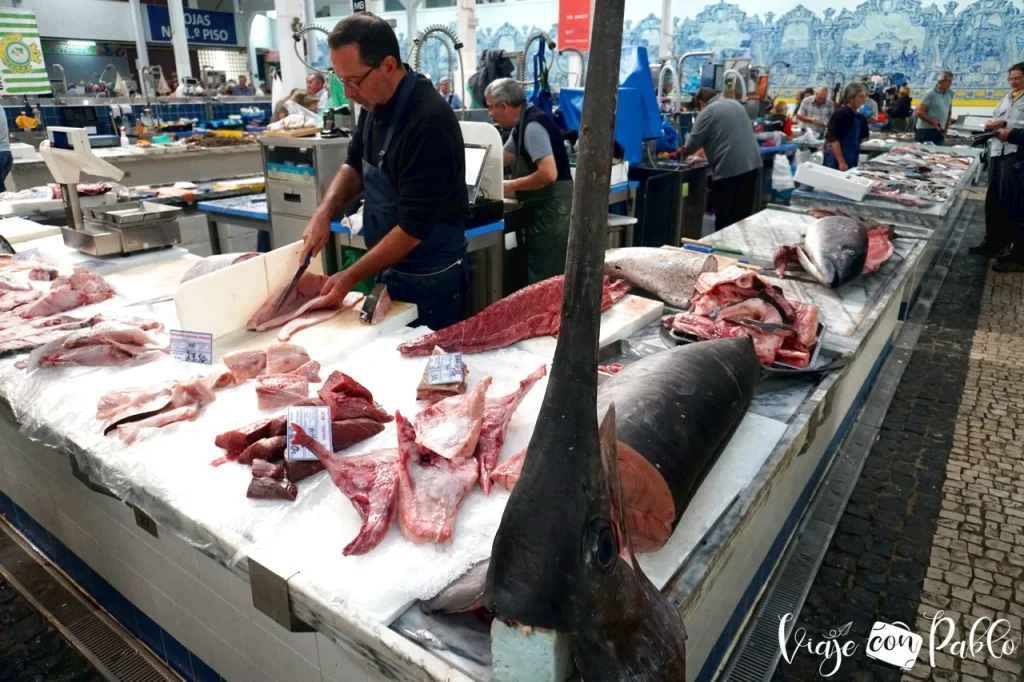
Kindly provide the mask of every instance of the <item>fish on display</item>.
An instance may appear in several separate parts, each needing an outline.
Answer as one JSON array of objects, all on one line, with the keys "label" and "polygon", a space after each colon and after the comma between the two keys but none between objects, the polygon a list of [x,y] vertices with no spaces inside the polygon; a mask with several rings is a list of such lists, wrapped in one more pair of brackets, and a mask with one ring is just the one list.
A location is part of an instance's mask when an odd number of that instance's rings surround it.
[{"label": "fish on display", "polygon": [[823,285],[835,288],[862,275],[868,254],[868,234],[862,224],[850,217],[834,216],[820,219],[811,224],[801,244],[780,246],[775,252],[774,261],[777,271],[782,273],[791,261],[798,260],[803,269]]},{"label": "fish on display", "polygon": [[701,273],[718,271],[718,262],[714,256],[705,253],[679,249],[639,247],[609,249],[605,254],[604,274],[613,279],[622,279],[631,285],[639,287],[657,296],[667,304],[682,309],[686,309],[694,292],[696,282]]},{"label": "fish on display", "polygon": [[[580,149],[572,206],[558,338],[548,384],[524,461],[522,473],[510,495],[493,542],[484,593],[484,606],[506,625],[550,629],[573,636],[573,656],[582,679],[588,682],[620,681],[677,682],[685,677],[685,629],[676,608],[643,574],[633,557],[630,535],[626,532],[615,446],[614,411],[609,409],[599,427],[597,407],[597,371],[607,213],[605,205],[583,198],[608,194],[616,111],[611,107],[587,107],[582,111]],[[592,51],[585,97],[593,101],[612,101],[617,87],[625,0],[596,0],[592,40],[603,49]]]}]

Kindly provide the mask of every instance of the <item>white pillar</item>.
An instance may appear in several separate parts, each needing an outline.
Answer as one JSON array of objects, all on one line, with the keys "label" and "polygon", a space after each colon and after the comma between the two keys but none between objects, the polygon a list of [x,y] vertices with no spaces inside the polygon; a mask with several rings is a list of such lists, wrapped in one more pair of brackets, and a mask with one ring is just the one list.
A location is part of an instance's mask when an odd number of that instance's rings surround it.
[{"label": "white pillar", "polygon": [[659,52],[659,56],[663,59],[671,57],[673,52],[672,29],[672,0],[662,0],[661,23]]},{"label": "white pillar", "polygon": [[[304,35],[306,47],[306,61],[310,64],[315,64],[318,57],[318,51],[315,37],[319,34],[313,32],[308,32]],[[306,23],[312,23],[315,17],[315,11],[314,0],[304,0],[304,10],[306,19]]]},{"label": "white pillar", "polygon": [[408,46],[409,54],[404,56],[407,60],[413,49],[413,41],[418,36],[419,30],[417,26],[417,10],[420,0],[404,0],[407,14],[406,34],[408,37]]},{"label": "white pillar", "polygon": [[367,11],[374,14],[379,15],[384,12],[384,0],[367,0]]},{"label": "white pillar", "polygon": [[292,34],[292,22],[297,17],[300,23],[306,23],[304,8],[304,0],[275,0],[276,20],[276,31],[280,62],[283,91],[287,93],[293,89],[305,87],[306,68],[296,54]]},{"label": "white pillar", "polygon": [[187,41],[187,32],[184,15],[182,0],[168,0],[168,9],[178,84],[182,82],[184,78],[192,76],[191,66]]},{"label": "white pillar", "polygon": [[[458,93],[467,109],[472,105],[467,88],[463,88],[464,83],[475,72],[477,57],[477,30],[479,21],[475,13],[476,0],[458,0],[457,17],[457,34],[464,47],[461,52],[463,65],[465,72],[455,74],[456,82],[451,84],[452,90]],[[458,70],[458,61],[454,67]]]},{"label": "white pillar", "polygon": [[253,26],[256,20],[257,16],[264,16],[253,13],[248,18],[247,24],[248,26],[246,34],[247,38],[246,42],[250,74],[255,78],[258,70],[257,65],[258,67],[256,48],[253,38]]},{"label": "white pillar", "polygon": [[142,72],[149,66],[148,49],[142,19],[140,0],[130,0],[130,11],[132,26],[136,44],[137,54],[137,65],[140,93],[146,98],[156,94],[151,92],[145,87],[146,79]]}]

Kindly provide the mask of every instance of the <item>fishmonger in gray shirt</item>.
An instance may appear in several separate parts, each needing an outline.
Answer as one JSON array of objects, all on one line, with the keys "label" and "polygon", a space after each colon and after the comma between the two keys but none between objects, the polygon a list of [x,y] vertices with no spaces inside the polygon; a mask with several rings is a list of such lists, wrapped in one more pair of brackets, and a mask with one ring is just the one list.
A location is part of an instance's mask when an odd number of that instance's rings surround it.
[{"label": "fishmonger in gray shirt", "polygon": [[703,147],[710,168],[711,180],[709,184],[708,203],[716,214],[716,231],[747,217],[753,212],[762,160],[759,147],[754,134],[751,120],[742,104],[737,101],[724,98],[711,88],[702,88],[694,98],[695,105],[700,112],[681,152],[682,159]]}]

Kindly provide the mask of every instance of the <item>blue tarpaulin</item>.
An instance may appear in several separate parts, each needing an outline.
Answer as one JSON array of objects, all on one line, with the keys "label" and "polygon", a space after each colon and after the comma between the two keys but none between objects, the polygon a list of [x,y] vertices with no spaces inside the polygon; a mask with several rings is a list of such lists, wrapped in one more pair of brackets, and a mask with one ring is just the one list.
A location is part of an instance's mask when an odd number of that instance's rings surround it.
[{"label": "blue tarpaulin", "polygon": [[637,99],[639,107],[640,133],[643,139],[656,139],[662,136],[661,116],[659,110],[654,83],[652,77],[646,48],[642,47],[623,48],[620,63],[620,71],[619,82],[620,87],[634,89],[638,94]]},{"label": "blue tarpaulin", "polygon": [[[618,91],[618,97],[615,128],[615,139],[625,149],[625,159],[632,164],[639,164],[642,159],[642,147],[639,93],[633,89],[620,87]],[[561,88],[559,95],[559,102],[566,129],[579,131],[584,91],[579,88]],[[661,133],[659,120],[658,138]]]}]

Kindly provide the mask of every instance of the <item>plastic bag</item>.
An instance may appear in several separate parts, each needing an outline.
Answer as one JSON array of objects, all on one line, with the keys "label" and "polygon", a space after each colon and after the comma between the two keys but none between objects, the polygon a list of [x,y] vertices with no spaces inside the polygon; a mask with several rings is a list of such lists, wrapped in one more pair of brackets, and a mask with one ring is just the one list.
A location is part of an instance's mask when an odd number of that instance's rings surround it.
[{"label": "plastic bag", "polygon": [[285,106],[290,115],[295,114],[300,115],[315,122],[312,124],[318,127],[323,127],[323,119],[321,115],[313,112],[297,103],[289,99],[284,102]]},{"label": "plastic bag", "polygon": [[810,161],[812,154],[812,150],[799,149],[795,154],[795,160],[794,165],[799,166],[803,163]]},{"label": "plastic bag", "polygon": [[[342,261],[341,265],[343,270],[348,268],[361,258],[367,252],[354,248],[348,247],[343,250]],[[372,291],[375,281],[373,277],[368,277],[355,285],[352,290],[368,295]]]},{"label": "plastic bag", "polygon": [[784,154],[776,154],[773,161],[772,182],[772,188],[776,191],[782,191],[794,189],[795,185],[789,161]]},{"label": "plastic bag", "polygon": [[328,75],[328,89],[329,95],[326,108],[338,108],[349,104],[349,100],[344,95],[344,86],[338,77],[333,72]]},{"label": "plastic bag", "polygon": [[679,136],[677,132],[670,122],[667,117],[662,119],[662,136],[657,140],[656,147],[656,152],[671,152],[677,150],[680,145]]}]

